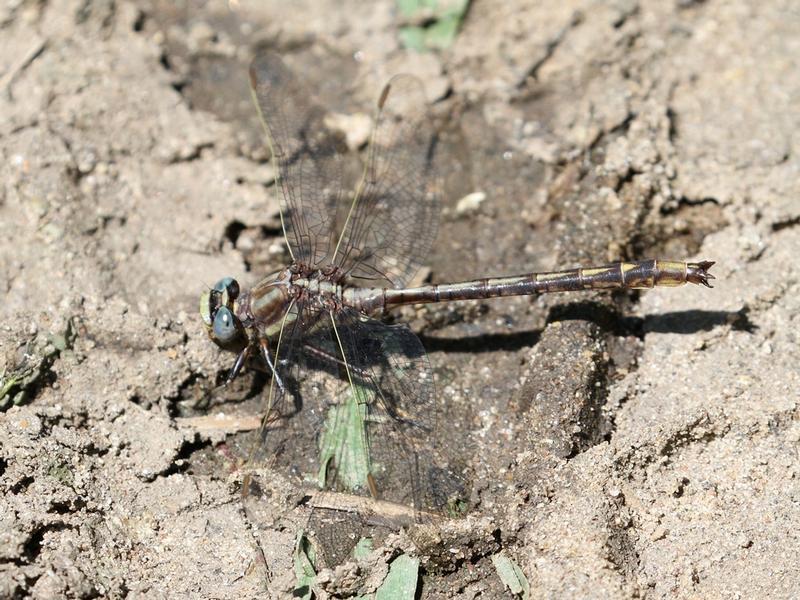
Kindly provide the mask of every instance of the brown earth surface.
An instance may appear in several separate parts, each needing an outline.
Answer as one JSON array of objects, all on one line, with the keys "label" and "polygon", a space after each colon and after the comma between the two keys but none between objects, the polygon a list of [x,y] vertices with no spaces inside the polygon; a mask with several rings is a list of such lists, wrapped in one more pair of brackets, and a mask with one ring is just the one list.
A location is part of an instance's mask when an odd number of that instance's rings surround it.
[{"label": "brown earth surface", "polygon": [[[473,485],[469,515],[432,531],[401,530],[370,556],[322,573],[317,592],[322,597],[372,593],[399,552],[421,557],[421,598],[510,597],[491,560],[502,552],[520,566],[534,598],[791,598],[800,596],[800,266],[800,10],[794,1],[643,0],[535,2],[474,0],[451,48],[417,55],[398,43],[400,20],[393,2],[341,2],[6,0],[0,3],[0,276],[4,294],[0,348],[0,390],[14,378],[0,408],[0,598],[245,598],[290,596],[295,531],[282,527],[256,532],[241,505],[242,462],[251,434],[198,428],[196,418],[219,413],[248,420],[260,407],[264,379],[249,373],[221,391],[232,358],[210,344],[196,311],[202,289],[228,274],[249,285],[286,262],[269,164],[247,88],[246,65],[257,48],[272,48],[339,114],[366,113],[381,83],[398,71],[422,78],[453,157],[438,237],[425,269],[433,282],[570,267],[626,258],[714,259],[715,287],[464,302],[399,311],[428,349],[449,439],[469,454]],[[275,478],[276,498],[297,498]],[[475,191],[486,195],[478,205],[458,201]]]}]

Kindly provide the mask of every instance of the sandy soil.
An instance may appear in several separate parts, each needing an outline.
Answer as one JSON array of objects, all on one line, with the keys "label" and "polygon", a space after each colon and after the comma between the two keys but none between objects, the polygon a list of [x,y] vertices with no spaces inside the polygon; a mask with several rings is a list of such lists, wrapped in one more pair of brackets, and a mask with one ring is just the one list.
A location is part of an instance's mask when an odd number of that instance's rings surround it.
[{"label": "sandy soil", "polygon": [[[250,284],[285,261],[271,179],[246,86],[246,64],[256,47],[273,47],[336,111],[362,112],[389,74],[409,70],[422,78],[438,113],[446,117],[455,162],[437,243],[427,266],[432,282],[653,256],[715,259],[716,288],[512,299],[401,311],[428,348],[442,402],[458,424],[449,434],[470,453],[474,482],[471,514],[427,538],[402,531],[365,562],[328,572],[320,590],[334,594],[371,593],[400,549],[422,557],[422,598],[508,596],[491,560],[502,552],[521,567],[534,597],[619,598],[797,597],[800,593],[800,409],[800,271],[796,258],[800,249],[800,11],[793,1],[475,1],[453,46],[442,53],[413,54],[397,43],[398,18],[391,2],[162,2],[5,0],[0,6],[0,278],[3,294],[0,373],[18,378],[0,408],[0,596],[11,598],[249,598],[288,595],[294,531],[277,528],[256,536],[240,505],[241,461],[248,436],[201,430],[184,419],[215,414],[253,416],[263,381],[249,373],[228,390],[215,389],[232,363],[207,340],[196,312],[198,293],[225,274]],[[487,194],[476,210],[459,210],[458,200],[472,191]]]}]

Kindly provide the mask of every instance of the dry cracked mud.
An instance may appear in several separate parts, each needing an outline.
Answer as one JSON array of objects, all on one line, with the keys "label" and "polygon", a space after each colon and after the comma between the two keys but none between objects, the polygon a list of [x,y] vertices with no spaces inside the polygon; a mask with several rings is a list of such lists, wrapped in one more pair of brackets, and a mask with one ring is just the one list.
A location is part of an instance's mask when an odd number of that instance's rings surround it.
[{"label": "dry cracked mud", "polygon": [[[208,341],[196,311],[199,292],[226,274],[249,284],[286,261],[269,165],[247,89],[246,63],[259,46],[276,49],[333,110],[346,115],[364,113],[384,80],[402,70],[420,76],[445,127],[453,158],[439,234],[425,272],[437,282],[653,256],[714,259],[715,287],[614,294],[591,293],[460,303],[399,311],[429,351],[441,404],[450,408],[450,436],[468,451],[474,480],[470,515],[435,532],[401,531],[368,558],[324,573],[317,593],[338,596],[373,592],[400,551],[422,557],[421,598],[511,597],[491,560],[502,552],[518,565],[535,598],[797,597],[800,593],[800,337],[800,62],[800,12],[794,1],[568,0],[557,3],[474,0],[451,47],[438,52],[410,52],[398,42],[399,17],[394,2],[4,0],[0,5],[0,280],[3,296],[0,348],[0,598],[282,598],[292,592],[294,531],[278,528],[255,535],[240,506],[241,466],[249,434],[200,429],[192,418],[221,413],[247,418],[257,412],[264,378],[250,373],[219,391],[231,361]],[[298,493],[275,478],[275,502],[296,503]],[[481,202],[458,202],[476,191],[485,195]]]}]

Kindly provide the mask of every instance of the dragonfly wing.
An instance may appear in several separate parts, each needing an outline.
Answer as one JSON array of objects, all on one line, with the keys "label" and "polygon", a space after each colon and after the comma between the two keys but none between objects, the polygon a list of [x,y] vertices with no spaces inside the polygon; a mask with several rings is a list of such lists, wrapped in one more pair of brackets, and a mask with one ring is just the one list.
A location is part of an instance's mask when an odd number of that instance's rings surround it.
[{"label": "dragonfly wing", "polygon": [[[253,522],[263,524],[278,517],[274,513],[267,519],[261,516],[266,506],[275,505],[267,500],[276,486],[272,479],[276,472],[282,475],[292,490],[307,484],[308,475],[318,470],[318,454],[316,450],[316,438],[324,416],[319,399],[312,394],[313,387],[306,382],[303,357],[303,342],[319,321],[328,315],[304,302],[299,301],[292,304],[286,313],[278,339],[270,353],[278,377],[272,377],[268,388],[265,392],[261,426],[254,440],[244,470],[246,475],[243,497],[246,512]],[[263,480],[263,469],[267,469],[271,481]]]},{"label": "dragonfly wing", "polygon": [[[334,336],[346,361],[350,390],[346,397],[351,401],[351,412],[358,410],[356,422],[360,425],[363,442],[355,450],[365,448],[368,479],[360,491],[380,501],[411,507],[420,514],[449,512],[452,506],[465,498],[466,490],[463,477],[465,452],[448,446],[437,427],[440,412],[435,399],[432,372],[422,344],[411,330],[401,325],[390,326],[346,308],[336,312]],[[347,479],[341,479],[341,464],[333,472],[339,481],[330,483],[338,488]]]},{"label": "dragonfly wing", "polygon": [[328,256],[333,238],[337,208],[344,198],[338,141],[324,126],[325,111],[316,104],[304,86],[296,78],[277,55],[266,53],[256,56],[251,64],[249,72],[253,98],[264,128],[277,178],[276,190],[280,190],[281,217],[285,234],[293,259],[312,267],[319,265]]},{"label": "dragonfly wing", "polygon": [[269,498],[276,485],[275,474],[279,473],[293,488],[305,488],[312,509],[306,527],[318,544],[327,564],[334,565],[347,558],[354,544],[363,538],[379,539],[388,532],[418,520],[458,514],[468,494],[463,475],[468,457],[462,446],[455,447],[440,436],[441,408],[435,400],[432,373],[420,340],[405,326],[389,326],[347,308],[329,312],[299,301],[290,307],[273,359],[284,388],[272,381],[265,410],[264,422],[248,465],[247,485],[243,491],[246,511],[252,522],[268,525],[281,517],[264,508],[276,504]]},{"label": "dragonfly wing", "polygon": [[246,514],[258,530],[268,529],[292,515],[291,506],[280,507],[274,500],[282,482],[288,484],[288,492],[301,490],[312,508],[304,523],[295,523],[293,529],[312,530],[319,554],[326,564],[335,565],[346,559],[360,538],[376,536],[362,528],[362,516],[373,511],[365,502],[369,496],[369,453],[364,436],[362,409],[353,402],[346,367],[329,313],[307,303],[295,303],[290,309],[277,346],[274,362],[284,387],[277,386],[274,379],[268,392],[263,423],[248,461],[243,497]]},{"label": "dragonfly wing", "polygon": [[392,78],[383,90],[377,105],[375,123],[363,176],[348,207],[349,211],[334,256],[334,262],[354,279],[363,279],[372,286],[381,285],[400,288],[409,281],[425,259],[436,236],[439,214],[440,179],[437,175],[435,166],[437,138],[428,115],[424,88],[420,80],[410,75],[399,75]]},{"label": "dragonfly wing", "polygon": [[261,429],[248,458],[248,469],[252,472],[264,467],[280,472],[294,485],[312,490],[328,490],[369,497],[369,448],[364,437],[364,403],[373,396],[373,386],[356,378],[355,397],[350,381],[330,314],[312,303],[299,301],[292,304],[288,311],[272,357],[278,377],[273,377],[265,397]]}]

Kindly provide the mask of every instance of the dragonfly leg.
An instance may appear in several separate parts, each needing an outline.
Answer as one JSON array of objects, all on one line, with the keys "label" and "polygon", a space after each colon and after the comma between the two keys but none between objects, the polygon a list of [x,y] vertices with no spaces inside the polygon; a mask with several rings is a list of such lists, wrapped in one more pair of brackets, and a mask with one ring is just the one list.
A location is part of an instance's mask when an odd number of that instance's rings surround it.
[{"label": "dragonfly leg", "polygon": [[261,338],[259,341],[261,352],[270,370],[275,381],[282,392],[285,392],[285,388],[283,383],[270,357],[269,352],[268,343],[265,338]]},{"label": "dragonfly leg", "polygon": [[240,352],[232,368],[227,377],[224,386],[230,384],[238,375],[245,364],[248,357],[249,357],[251,350],[251,346],[248,345]]}]

